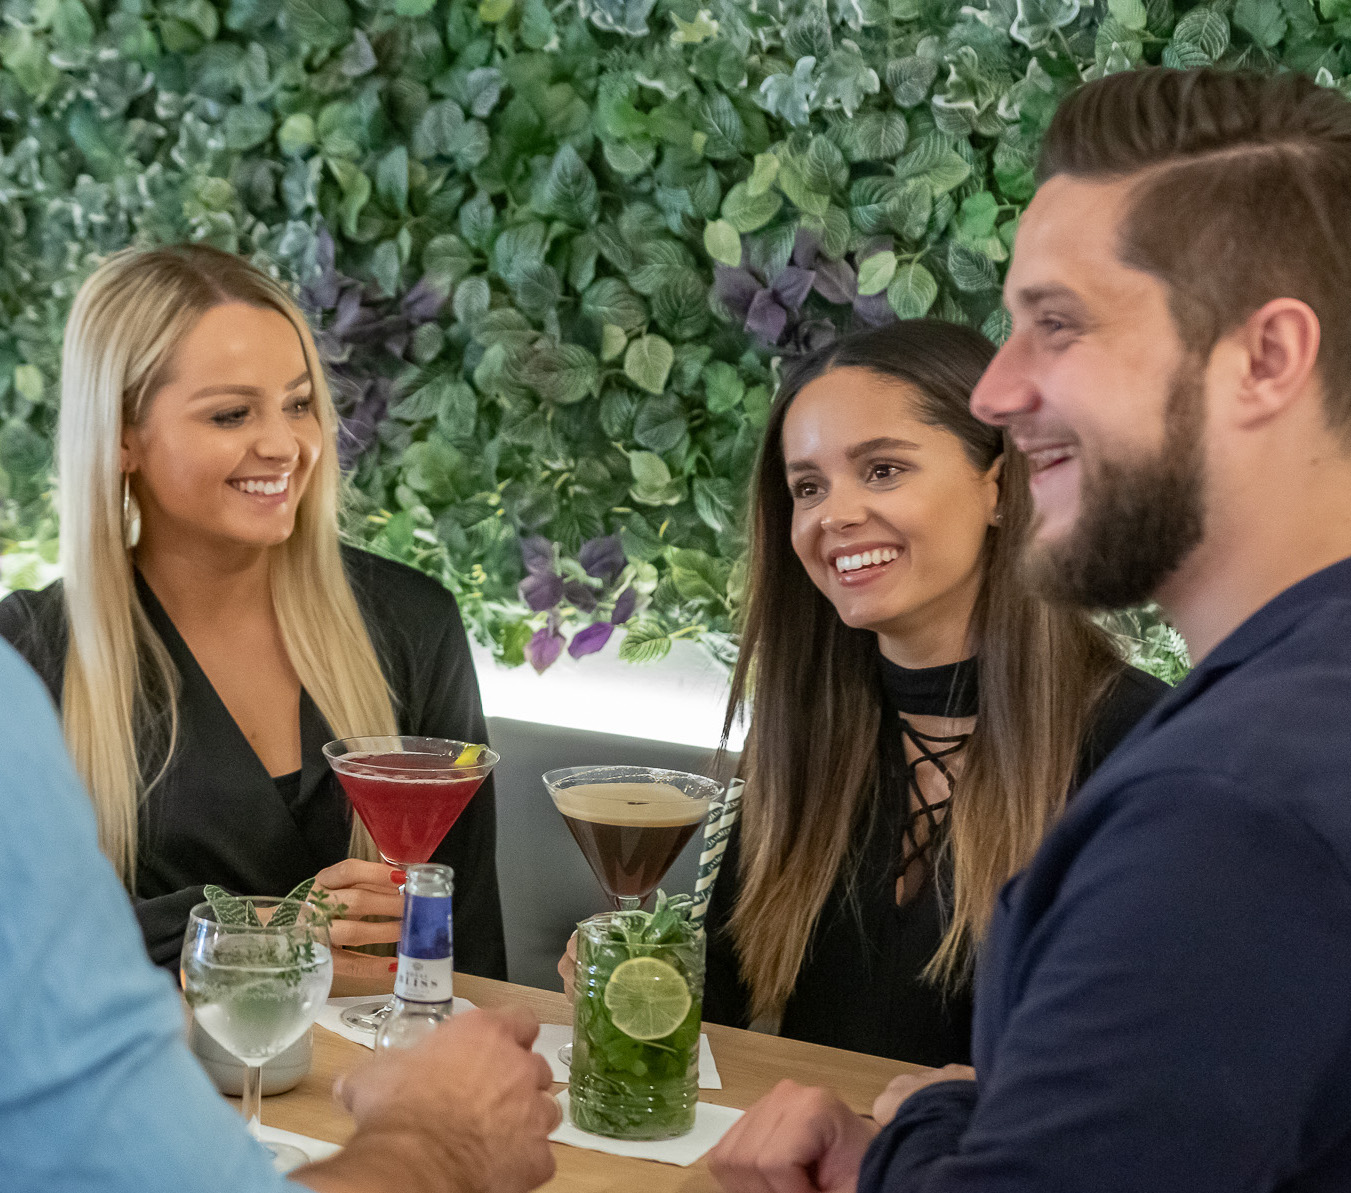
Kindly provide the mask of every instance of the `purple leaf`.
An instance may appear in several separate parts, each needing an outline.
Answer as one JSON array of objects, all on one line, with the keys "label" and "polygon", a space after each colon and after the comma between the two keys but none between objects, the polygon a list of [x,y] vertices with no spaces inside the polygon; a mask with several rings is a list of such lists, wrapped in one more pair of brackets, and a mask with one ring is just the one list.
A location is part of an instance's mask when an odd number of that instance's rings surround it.
[{"label": "purple leaf", "polygon": [[595,591],[585,584],[579,581],[574,580],[563,583],[562,593],[565,599],[577,609],[582,612],[589,612],[595,609],[598,599]]},{"label": "purple leaf", "polygon": [[803,269],[812,269],[815,265],[822,248],[821,243],[815,233],[804,228],[799,228],[796,234],[791,260],[793,265]]},{"label": "purple leaf", "polygon": [[626,622],[634,613],[637,602],[637,591],[631,586],[623,591],[617,598],[610,619],[612,625],[620,625]]},{"label": "purple leaf", "polygon": [[339,299],[341,276],[331,268],[322,271],[313,281],[304,287],[303,296],[304,305],[310,310],[325,311],[332,309]]},{"label": "purple leaf", "polygon": [[818,260],[815,271],[815,289],[829,302],[846,305],[852,303],[857,295],[857,277],[852,267],[843,260],[836,261]]},{"label": "purple leaf", "polygon": [[616,535],[594,537],[583,544],[578,554],[578,560],[588,575],[608,582],[614,579],[624,567],[626,562],[620,538]]},{"label": "purple leaf", "polygon": [[887,299],[885,292],[877,295],[856,297],[853,303],[853,308],[856,318],[861,322],[872,327],[880,327],[895,322],[897,318]]},{"label": "purple leaf", "polygon": [[599,651],[606,645],[614,630],[614,626],[606,622],[598,622],[587,627],[575,634],[568,648],[570,656],[577,658]]},{"label": "purple leaf", "polygon": [[810,292],[816,276],[813,271],[790,265],[784,268],[773,281],[771,291],[781,305],[794,312],[798,312]]},{"label": "purple leaf", "polygon": [[343,291],[336,303],[336,313],[327,330],[337,338],[346,338],[363,320],[361,290],[354,286]]},{"label": "purple leaf", "polygon": [[521,539],[519,543],[525,568],[530,573],[552,573],[555,565],[555,547],[547,538],[537,535]]},{"label": "purple leaf", "polygon": [[538,612],[553,608],[563,597],[564,585],[561,577],[550,573],[531,572],[521,582],[518,590],[521,598],[531,609]]},{"label": "purple leaf", "polygon": [[744,326],[746,330],[768,344],[777,344],[787,325],[788,313],[775,299],[771,291],[763,288],[756,294],[747,314]]},{"label": "purple leaf", "polygon": [[527,660],[538,673],[542,673],[558,659],[565,642],[560,635],[548,628],[544,628],[534,634],[525,648],[524,652]]},{"label": "purple leaf", "polygon": [[388,383],[380,384],[383,378],[373,382],[367,381],[362,388],[362,395],[349,411],[341,420],[338,449],[340,468],[348,471],[356,462],[375,442],[379,424],[383,420],[388,404],[390,389]]},{"label": "purple leaf", "polygon": [[744,268],[732,268],[720,265],[715,267],[715,279],[714,288],[717,296],[731,312],[740,318],[745,319],[755,297],[760,288],[760,284],[749,270]]},{"label": "purple leaf", "polygon": [[336,258],[336,242],[327,227],[321,227],[316,239],[316,263],[321,270],[328,271],[334,269]]},{"label": "purple leaf", "polygon": [[446,301],[446,294],[424,277],[413,286],[404,296],[401,304],[404,315],[415,326],[435,320],[440,313]]}]

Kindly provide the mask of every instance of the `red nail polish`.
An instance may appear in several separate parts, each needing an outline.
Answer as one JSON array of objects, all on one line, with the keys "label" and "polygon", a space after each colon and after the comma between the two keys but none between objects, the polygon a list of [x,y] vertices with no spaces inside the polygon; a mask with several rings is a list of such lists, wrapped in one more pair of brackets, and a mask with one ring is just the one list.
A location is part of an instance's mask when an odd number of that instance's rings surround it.
[{"label": "red nail polish", "polygon": [[390,872],[390,881],[396,885],[403,885],[406,881],[406,872],[402,870],[394,870]]},{"label": "red nail polish", "polygon": [[390,963],[388,968],[390,973],[396,973],[398,968],[398,961]]}]

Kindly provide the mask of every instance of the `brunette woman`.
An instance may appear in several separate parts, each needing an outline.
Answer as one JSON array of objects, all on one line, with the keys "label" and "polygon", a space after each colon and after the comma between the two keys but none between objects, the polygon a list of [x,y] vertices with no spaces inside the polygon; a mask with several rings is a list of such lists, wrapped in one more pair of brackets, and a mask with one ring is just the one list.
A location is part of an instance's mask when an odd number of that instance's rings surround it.
[{"label": "brunette woman", "polygon": [[[397,941],[399,924],[360,918],[401,914],[400,874],[383,865],[320,753],[336,737],[404,733],[486,742],[475,675],[455,601],[440,585],[415,570],[339,545],[338,421],[310,332],[287,291],[245,260],[194,244],[118,255],[92,274],[75,299],[64,342],[59,440],[60,581],[39,592],[16,592],[0,603],[0,631],[40,673],[61,709],[67,744],[95,803],[102,849],[132,895],[152,959],[175,967],[189,910],[209,882],[243,894],[282,894],[314,873],[349,911],[331,930],[335,946]],[[505,978],[505,954],[494,858],[494,791],[485,782],[435,855],[454,867],[457,964],[469,972]],[[388,976],[389,959],[336,948],[338,972]]]},{"label": "brunette woman", "polygon": [[848,337],[788,365],[769,422],[754,484],[748,599],[727,724],[748,710],[743,808],[710,904],[706,1018],[932,1066],[969,1062],[971,965],[1002,884],[1026,863],[1071,794],[1165,689],[1159,681],[1125,666],[1108,634],[1083,615],[1049,605],[1033,593],[1018,564],[1032,515],[1026,463],[1004,434],[970,415],[968,396],[994,353],[991,344],[968,328],[922,319]]}]

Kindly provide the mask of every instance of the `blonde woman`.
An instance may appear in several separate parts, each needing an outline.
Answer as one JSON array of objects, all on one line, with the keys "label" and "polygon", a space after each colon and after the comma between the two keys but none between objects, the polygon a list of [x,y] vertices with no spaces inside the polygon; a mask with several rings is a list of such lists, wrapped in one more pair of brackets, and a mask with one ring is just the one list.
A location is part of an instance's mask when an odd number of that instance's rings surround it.
[{"label": "blonde woman", "polygon": [[[320,753],[332,737],[403,732],[485,742],[486,733],[473,666],[454,597],[410,568],[338,544],[337,416],[305,321],[284,289],[237,256],[195,245],[117,254],[94,273],[78,293],[65,334],[58,457],[62,580],[39,592],[15,592],[0,603],[0,631],[38,671],[60,706],[67,745],[94,799],[102,848],[133,897],[148,950],[156,963],[175,965],[187,916],[207,882],[244,893],[282,893],[314,873],[350,910],[332,932],[340,971],[370,977],[390,969],[389,960],[351,951],[351,946],[397,940],[398,922],[365,922],[357,917],[401,914],[400,874],[381,863]],[[469,972],[504,978],[505,954],[494,857],[495,797],[486,782],[436,853],[456,870],[455,931],[458,965]]]}]

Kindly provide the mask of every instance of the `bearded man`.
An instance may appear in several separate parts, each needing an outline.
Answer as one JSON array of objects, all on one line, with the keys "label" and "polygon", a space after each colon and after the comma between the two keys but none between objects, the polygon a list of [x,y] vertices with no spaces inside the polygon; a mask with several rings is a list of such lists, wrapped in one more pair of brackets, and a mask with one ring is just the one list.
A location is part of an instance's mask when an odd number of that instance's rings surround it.
[{"label": "bearded man", "polygon": [[1004,292],[1014,329],[971,399],[978,416],[1006,428],[1031,461],[1038,524],[1027,562],[1055,598],[1098,610],[1156,599],[1187,640],[1197,667],[1079,791],[1027,870],[1007,886],[978,956],[974,1080],[952,1071],[894,1081],[866,1121],[825,1092],[783,1084],[743,1118],[711,1157],[715,1175],[734,1193],[856,1189],[870,1193],[1323,1193],[1351,1189],[1351,158],[1351,102],[1299,75],[1153,69],[1114,75],[1082,87],[1058,112],[1041,150],[1041,186],[1022,220]]}]

